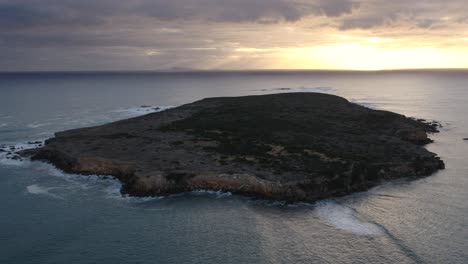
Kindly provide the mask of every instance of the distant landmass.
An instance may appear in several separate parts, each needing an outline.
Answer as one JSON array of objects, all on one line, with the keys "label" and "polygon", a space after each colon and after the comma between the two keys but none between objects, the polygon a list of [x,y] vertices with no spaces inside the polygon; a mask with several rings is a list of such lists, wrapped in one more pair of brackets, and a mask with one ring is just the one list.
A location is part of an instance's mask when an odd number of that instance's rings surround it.
[{"label": "distant landmass", "polygon": [[168,69],[159,70],[159,71],[164,72],[176,72],[193,71],[197,71],[197,69],[195,69],[187,67],[172,67]]}]

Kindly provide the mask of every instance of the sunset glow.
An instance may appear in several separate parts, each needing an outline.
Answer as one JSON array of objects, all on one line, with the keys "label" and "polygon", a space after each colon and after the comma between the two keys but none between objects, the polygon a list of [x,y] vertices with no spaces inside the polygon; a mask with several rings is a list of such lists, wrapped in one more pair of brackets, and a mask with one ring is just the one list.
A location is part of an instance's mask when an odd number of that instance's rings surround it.
[{"label": "sunset glow", "polygon": [[45,0],[42,4],[28,0],[0,0],[0,48],[0,70],[155,70],[177,68],[210,70],[263,69],[333,69],[366,70],[426,68],[468,68],[468,6],[465,0],[446,1],[426,0],[416,2],[373,0],[354,1],[350,0],[256,0],[220,1],[212,0],[184,1],[144,0],[125,3],[121,2],[95,1],[85,0],[81,5],[70,1]]}]

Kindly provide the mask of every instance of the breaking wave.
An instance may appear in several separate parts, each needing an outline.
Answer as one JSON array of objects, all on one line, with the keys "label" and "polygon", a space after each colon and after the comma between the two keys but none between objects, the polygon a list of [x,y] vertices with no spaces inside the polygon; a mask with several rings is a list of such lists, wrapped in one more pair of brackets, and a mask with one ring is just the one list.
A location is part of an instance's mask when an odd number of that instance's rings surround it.
[{"label": "breaking wave", "polygon": [[152,113],[159,112],[173,108],[175,107],[173,106],[155,106],[143,105],[139,107],[120,108],[122,109],[119,109],[112,111],[116,113],[121,113],[128,116],[135,116],[147,114]]},{"label": "breaking wave", "polygon": [[4,144],[0,145],[0,165],[11,166],[24,166],[30,164],[29,160],[24,159],[17,154],[17,152],[28,149],[38,148],[44,144],[44,140],[38,140],[31,142],[24,142],[12,144]]},{"label": "breaking wave", "polygon": [[197,195],[211,195],[217,197],[215,198],[220,198],[232,196],[232,193],[230,192],[217,191],[209,190],[195,190],[190,193]]}]

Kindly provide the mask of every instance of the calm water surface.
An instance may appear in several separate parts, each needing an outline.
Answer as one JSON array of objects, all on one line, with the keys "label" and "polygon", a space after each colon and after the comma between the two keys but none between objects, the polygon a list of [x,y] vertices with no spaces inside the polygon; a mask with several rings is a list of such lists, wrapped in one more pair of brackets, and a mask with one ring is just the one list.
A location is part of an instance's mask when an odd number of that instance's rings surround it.
[{"label": "calm water surface", "polygon": [[157,107],[176,106],[207,97],[244,95],[304,91],[336,94],[369,107],[399,112],[408,116],[437,120],[444,124],[442,133],[431,136],[436,142],[427,146],[429,150],[438,153],[446,163],[447,169],[427,178],[411,182],[401,181],[388,183],[366,192],[311,204],[295,204],[289,205],[216,192],[197,192],[168,197],[138,198],[120,197],[118,182],[106,177],[67,175],[41,162],[22,162],[6,159],[6,152],[0,154],[0,263],[335,263],[468,263],[468,141],[461,140],[468,136],[468,71],[412,71],[406,72],[353,73],[349,72],[278,72],[194,73],[94,73],[0,74],[0,146],[24,147],[28,141],[44,140],[60,130],[100,124],[147,113],[153,109],[140,107],[146,105]]}]

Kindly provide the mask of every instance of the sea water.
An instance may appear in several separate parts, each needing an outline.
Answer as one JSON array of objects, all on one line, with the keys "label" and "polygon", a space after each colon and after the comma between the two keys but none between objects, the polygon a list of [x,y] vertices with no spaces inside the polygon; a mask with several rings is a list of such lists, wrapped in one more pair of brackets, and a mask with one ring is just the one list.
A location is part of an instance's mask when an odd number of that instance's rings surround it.
[{"label": "sea water", "polygon": [[368,191],[312,204],[262,200],[214,191],[199,191],[165,197],[132,198],[120,195],[120,182],[102,175],[86,176],[66,174],[46,163],[8,159],[8,152],[0,152],[0,263],[268,263],[468,263],[468,142],[462,139],[468,137],[468,71],[426,71],[354,72],[305,71],[153,73],[149,72],[75,73],[0,73],[0,148],[8,151],[12,146],[18,149],[35,147],[58,131],[101,124],[165,109],[208,97],[231,96],[294,92],[319,92],[339,95],[370,108],[393,111],[409,116],[439,121],[444,125],[440,133],[430,136],[436,141],[426,147],[439,154],[446,164],[446,169],[426,178],[414,181],[399,180],[384,184]]}]

